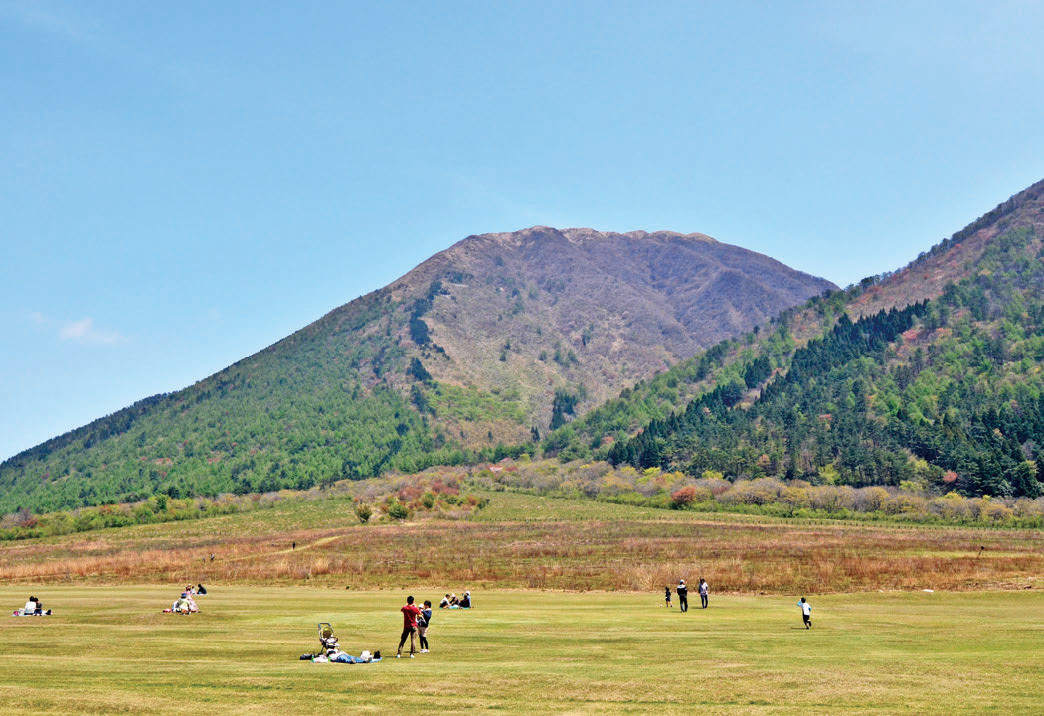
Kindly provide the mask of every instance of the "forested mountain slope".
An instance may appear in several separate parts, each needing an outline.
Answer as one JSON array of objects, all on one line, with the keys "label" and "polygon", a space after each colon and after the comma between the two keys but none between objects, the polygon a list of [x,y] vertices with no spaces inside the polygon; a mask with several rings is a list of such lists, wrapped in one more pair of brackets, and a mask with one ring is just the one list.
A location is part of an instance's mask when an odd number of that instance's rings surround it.
[{"label": "forested mountain slope", "polygon": [[764,329],[724,343],[625,393],[546,439],[546,450],[569,457],[593,454],[638,467],[674,467],[698,475],[710,470],[734,477],[774,476],[856,485],[908,483],[906,487],[973,494],[1038,496],[1044,469],[1044,181],[1015,196],[895,274],[865,280],[858,286],[811,300],[803,307],[787,311]]},{"label": "forested mountain slope", "polygon": [[405,470],[477,459],[483,449],[492,458],[499,443],[533,446],[534,439],[620,390],[724,338],[746,331],[786,308],[834,287],[829,282],[797,272],[767,257],[696,234],[656,233],[606,234],[587,229],[533,228],[518,232],[468,237],[383,289],[349,303],[267,349],[179,392],[155,396],[24,452],[0,465],[0,513],[26,508],[44,510],[130,500],[159,492],[174,496],[259,492],[372,475],[391,467]]}]

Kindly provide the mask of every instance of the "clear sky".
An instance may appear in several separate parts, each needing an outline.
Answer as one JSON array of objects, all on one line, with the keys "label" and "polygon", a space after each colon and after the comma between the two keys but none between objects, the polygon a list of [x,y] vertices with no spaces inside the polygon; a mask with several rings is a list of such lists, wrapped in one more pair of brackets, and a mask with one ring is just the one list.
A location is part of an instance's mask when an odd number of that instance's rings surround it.
[{"label": "clear sky", "polygon": [[1044,174],[1044,4],[1037,2],[533,2],[107,2],[0,0],[0,459],[157,392],[180,389],[282,338],[343,303],[386,284],[466,235],[544,225],[703,232],[844,285],[898,267]]}]

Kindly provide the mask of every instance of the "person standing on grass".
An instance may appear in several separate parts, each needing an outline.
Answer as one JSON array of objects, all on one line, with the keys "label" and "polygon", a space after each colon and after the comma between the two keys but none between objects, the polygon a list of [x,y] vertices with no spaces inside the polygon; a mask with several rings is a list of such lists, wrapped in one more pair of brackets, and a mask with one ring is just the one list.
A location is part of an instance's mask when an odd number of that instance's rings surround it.
[{"label": "person standing on grass", "polygon": [[698,587],[698,591],[701,601],[701,608],[706,609],[708,606],[709,586],[705,580],[701,577]]},{"label": "person standing on grass", "polygon": [[811,607],[804,597],[802,597],[797,605],[801,608],[803,621],[806,629],[810,629],[811,625],[811,621],[810,617],[811,611]]},{"label": "person standing on grass", "polygon": [[427,636],[427,631],[429,627],[432,616],[432,609],[430,600],[425,600],[424,606],[418,619],[418,634],[421,648],[419,653],[428,653],[430,652]]},{"label": "person standing on grass", "polygon": [[672,595],[671,590],[668,585],[665,589],[665,600],[667,608],[673,607],[672,600]]},{"label": "person standing on grass", "polygon": [[681,612],[687,612],[688,605],[687,604],[687,589],[684,579],[680,579],[678,585],[675,590],[679,598],[679,607]]},{"label": "person standing on grass", "polygon": [[413,596],[408,596],[406,604],[400,609],[404,618],[404,625],[397,651],[396,658],[401,658],[401,651],[408,636],[410,640],[411,649],[408,657],[413,658],[416,651],[416,647],[415,643],[416,639],[418,622],[418,617],[422,611],[415,605]]}]

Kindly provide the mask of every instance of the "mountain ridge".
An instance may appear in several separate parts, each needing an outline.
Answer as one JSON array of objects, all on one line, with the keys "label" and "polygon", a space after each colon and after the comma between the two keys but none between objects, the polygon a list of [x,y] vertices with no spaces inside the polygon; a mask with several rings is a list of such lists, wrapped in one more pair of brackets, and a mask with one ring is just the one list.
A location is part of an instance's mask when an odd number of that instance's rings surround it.
[{"label": "mountain ridge", "polygon": [[412,471],[437,462],[458,463],[496,454],[502,444],[514,444],[513,452],[536,449],[533,440],[626,387],[727,336],[743,331],[809,296],[834,289],[833,284],[786,267],[774,259],[697,234],[633,232],[627,234],[581,229],[530,228],[515,232],[469,236],[427,260],[387,286],[337,308],[276,343],[178,392],[154,396],[23,452],[0,464],[0,511],[26,507],[50,509],[131,499],[158,492],[174,496],[266,491],[371,475],[390,468]]},{"label": "mountain ridge", "polygon": [[865,279],[859,284],[784,312],[761,331],[721,344],[630,391],[547,437],[545,450],[566,457],[605,457],[615,464],[680,469],[697,476],[705,471],[734,477],[782,477],[831,484],[903,484],[915,490],[983,495],[1036,497],[1044,491],[1044,234],[1044,182],[1036,182],[894,273]]}]

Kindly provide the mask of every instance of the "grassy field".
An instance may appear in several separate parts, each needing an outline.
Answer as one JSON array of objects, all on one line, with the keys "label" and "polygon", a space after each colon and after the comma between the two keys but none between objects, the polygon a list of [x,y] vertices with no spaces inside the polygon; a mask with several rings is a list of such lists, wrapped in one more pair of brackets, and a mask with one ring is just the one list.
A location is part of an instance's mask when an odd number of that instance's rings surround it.
[{"label": "grassy field", "polygon": [[428,519],[398,523],[360,525],[348,499],[280,503],[274,508],[198,520],[117,528],[59,537],[0,543],[0,584],[234,583],[302,585],[365,589],[451,584],[486,589],[523,589],[655,591],[683,576],[692,580],[704,575],[719,593],[775,594],[935,589],[960,590],[1039,588],[1044,568],[1044,531],[985,529],[819,521],[790,521],[772,517],[682,511],[491,492],[489,505],[466,520]]},{"label": "grassy field", "polygon": [[[0,620],[0,702],[4,713],[303,713],[376,712],[492,710],[570,713],[764,713],[1040,713],[1044,708],[1044,624],[1044,595],[1034,592],[811,595],[814,629],[802,629],[795,596],[712,596],[711,608],[682,614],[662,607],[661,593],[557,593],[522,591],[477,592],[474,611],[437,612],[430,632],[433,653],[371,665],[311,664],[296,657],[316,647],[315,622],[331,621],[349,653],[378,648],[393,653],[401,623],[399,591],[359,592],[328,588],[217,586],[200,600],[202,613],[189,617],[160,614],[178,590],[165,586],[57,586],[33,590],[55,613],[54,617]],[[15,607],[28,598],[26,587],[0,587],[0,602]],[[416,594],[434,600],[444,589]]]}]

